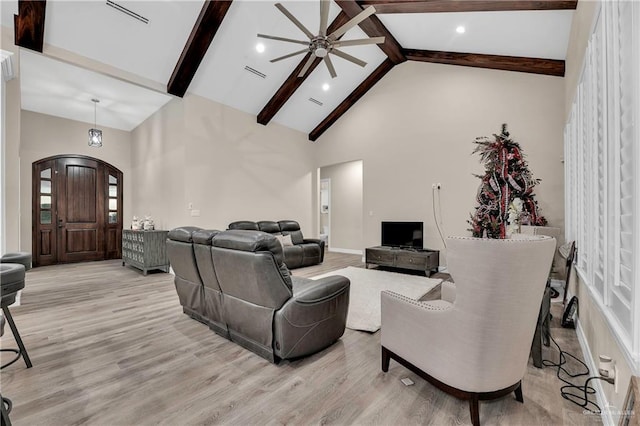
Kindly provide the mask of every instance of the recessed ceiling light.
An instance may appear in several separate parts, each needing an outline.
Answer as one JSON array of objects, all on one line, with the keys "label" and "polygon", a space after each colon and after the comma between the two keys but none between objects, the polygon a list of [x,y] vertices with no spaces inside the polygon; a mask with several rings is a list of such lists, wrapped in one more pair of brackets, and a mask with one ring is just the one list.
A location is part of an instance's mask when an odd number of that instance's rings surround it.
[{"label": "recessed ceiling light", "polygon": [[464,26],[459,26],[456,28],[456,32],[460,34],[466,33],[465,32],[466,30]]},{"label": "recessed ceiling light", "polygon": [[328,91],[330,87],[328,83],[324,83],[322,86],[322,90],[324,91]]},{"label": "recessed ceiling light", "polygon": [[259,42],[256,46],[256,51],[260,53],[263,53],[265,51],[265,47],[264,44],[260,43]]}]

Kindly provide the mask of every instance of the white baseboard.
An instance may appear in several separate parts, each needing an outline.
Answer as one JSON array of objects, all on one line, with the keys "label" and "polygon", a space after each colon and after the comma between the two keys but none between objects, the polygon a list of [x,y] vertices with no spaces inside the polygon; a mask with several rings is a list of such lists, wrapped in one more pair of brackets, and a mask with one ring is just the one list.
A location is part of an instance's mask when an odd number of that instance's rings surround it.
[{"label": "white baseboard", "polygon": [[[615,426],[616,424],[612,416],[608,401],[602,387],[603,381],[601,380],[592,380],[590,383],[596,391],[596,395],[597,403],[601,410],[601,419],[604,426]],[[580,323],[579,318],[577,318],[576,325],[576,332],[583,355],[583,359],[589,368],[590,372],[590,376],[594,376],[598,375],[598,367],[592,357],[586,337]]]},{"label": "white baseboard", "polygon": [[350,249],[336,248],[330,247],[329,246],[328,251],[333,252],[349,254],[355,254],[362,255],[364,251],[360,250]]}]

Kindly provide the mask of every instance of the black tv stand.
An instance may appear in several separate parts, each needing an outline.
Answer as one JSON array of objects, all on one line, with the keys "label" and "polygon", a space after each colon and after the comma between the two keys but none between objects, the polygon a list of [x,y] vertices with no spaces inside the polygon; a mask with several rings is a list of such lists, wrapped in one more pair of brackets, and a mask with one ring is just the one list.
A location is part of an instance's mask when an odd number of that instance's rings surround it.
[{"label": "black tv stand", "polygon": [[383,246],[366,248],[365,257],[365,267],[368,268],[370,264],[401,269],[424,271],[426,276],[430,276],[432,273],[437,272],[439,264],[439,251],[437,250],[414,248],[406,248]]}]

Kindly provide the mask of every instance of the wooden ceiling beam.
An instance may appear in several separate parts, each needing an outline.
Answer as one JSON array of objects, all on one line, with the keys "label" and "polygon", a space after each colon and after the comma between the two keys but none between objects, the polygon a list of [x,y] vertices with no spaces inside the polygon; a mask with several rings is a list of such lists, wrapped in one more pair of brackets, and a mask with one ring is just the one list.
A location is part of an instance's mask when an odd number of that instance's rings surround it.
[{"label": "wooden ceiling beam", "polygon": [[178,97],[183,97],[196,73],[228,10],[233,0],[206,0],[178,61],[167,86],[167,92]]},{"label": "wooden ceiling beam", "polygon": [[404,54],[409,60],[472,67],[521,72],[563,77],[565,72],[565,60],[558,60],[534,58],[481,54],[449,52],[424,50],[404,49]]},{"label": "wooden ceiling beam", "polygon": [[462,0],[400,0],[396,1],[384,0],[362,0],[357,3],[363,7],[371,5],[375,6],[377,13],[381,14],[404,13],[428,13],[451,12],[471,12],[494,11],[514,11],[537,10],[574,10],[577,6],[577,0]]},{"label": "wooden ceiling beam", "polygon": [[18,0],[18,15],[14,15],[14,35],[15,45],[33,50],[39,52],[43,52],[44,38],[45,15],[46,9],[46,0]]},{"label": "wooden ceiling beam", "polygon": [[388,58],[378,66],[359,86],[344,99],[342,103],[335,108],[319,125],[314,128],[308,136],[309,140],[315,141],[334,123],[345,113],[380,80],[396,65],[390,58]]},{"label": "wooden ceiling beam", "polygon": [[[382,44],[378,44],[378,46],[394,64],[398,64],[407,61],[402,52],[402,48],[393,35],[387,29],[381,21],[375,16],[374,14],[360,23],[359,27],[370,37],[384,36],[386,41]],[[336,0],[336,2],[351,20],[364,9],[354,0]]]},{"label": "wooden ceiling beam", "polygon": [[[289,76],[260,112],[257,117],[257,122],[266,126],[277,113],[319,64],[323,60],[320,58],[316,58],[307,72],[303,77],[297,77],[312,53],[307,53]],[[328,28],[327,33],[328,35],[350,20],[344,12],[340,12]]]}]

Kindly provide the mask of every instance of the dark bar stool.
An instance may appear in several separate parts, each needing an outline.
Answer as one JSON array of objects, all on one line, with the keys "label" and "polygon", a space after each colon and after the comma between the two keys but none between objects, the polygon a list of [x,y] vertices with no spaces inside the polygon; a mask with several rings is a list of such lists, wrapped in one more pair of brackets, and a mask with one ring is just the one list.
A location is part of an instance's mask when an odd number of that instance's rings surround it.
[{"label": "dark bar stool", "polygon": [[19,348],[20,349],[0,349],[4,352],[13,352],[17,354],[15,358],[9,362],[1,366],[1,370],[17,361],[21,356],[24,360],[27,368],[33,367],[27,352],[11,314],[9,306],[15,302],[17,292],[25,287],[25,268],[23,264],[5,263],[0,263],[0,272],[1,292],[0,303],[4,317],[8,322]]},{"label": "dark bar stool", "polygon": [[[12,403],[10,399],[2,397],[0,393],[0,410],[1,422],[2,426],[11,426],[11,422],[9,418],[9,414],[12,408]],[[4,327],[5,321],[4,317],[0,315],[0,336],[4,335]]]}]

